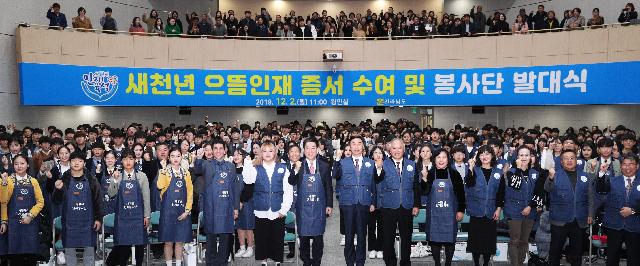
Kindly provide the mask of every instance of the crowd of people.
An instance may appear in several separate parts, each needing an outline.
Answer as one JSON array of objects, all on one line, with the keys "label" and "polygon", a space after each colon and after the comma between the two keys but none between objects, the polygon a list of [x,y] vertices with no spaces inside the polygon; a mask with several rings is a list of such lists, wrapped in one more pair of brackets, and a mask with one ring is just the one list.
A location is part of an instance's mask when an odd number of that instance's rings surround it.
[{"label": "crowd of people", "polygon": [[[94,265],[97,235],[106,214],[115,213],[115,223],[109,232],[115,245],[105,260],[105,265],[126,265],[134,245],[136,265],[142,265],[149,230],[156,231],[161,245],[152,245],[151,250],[156,258],[163,256],[168,265],[182,265],[184,244],[194,239],[192,228],[202,212],[202,228],[206,235],[206,265],[227,265],[230,258],[254,258],[266,266],[270,259],[278,265],[284,261],[285,231],[299,236],[299,250],[290,244],[288,258],[293,258],[297,252],[304,265],[321,265],[327,216],[339,214],[346,265],[364,265],[367,258],[381,258],[388,265],[410,265],[413,218],[423,210],[426,217],[419,229],[425,233],[436,265],[451,265],[460,221],[469,216],[467,248],[476,265],[487,265],[496,251],[499,223],[507,223],[509,259],[512,265],[524,265],[531,236],[535,235],[537,259],[558,266],[564,254],[571,265],[581,265],[585,247],[589,247],[588,230],[602,231],[608,236],[607,265],[618,265],[621,258],[626,257],[627,265],[639,265],[640,221],[640,182],[638,175],[638,144],[635,132],[622,126],[568,128],[562,132],[557,128],[542,127],[501,129],[489,124],[479,128],[457,126],[447,131],[429,126],[422,128],[409,120],[344,122],[331,126],[324,122],[259,123],[226,125],[205,120],[202,124],[181,126],[154,123],[150,128],[134,123],[125,128],[113,128],[105,124],[81,125],[74,129],[0,127],[0,198],[2,218],[0,229],[0,259],[10,265],[36,265],[37,260],[47,260],[51,243],[51,220],[61,217],[60,239],[64,248],[56,256],[68,265],[77,265],[77,250],[82,249],[84,265]],[[151,213],[160,211],[158,227],[151,225]],[[290,213],[295,213],[295,227],[284,222]],[[398,259],[394,244],[398,234],[400,238]]]},{"label": "crowd of people", "polygon": [[[198,37],[205,36],[221,38],[236,36],[247,38],[264,37],[271,37],[283,39],[366,38],[391,39],[429,36],[434,35],[472,36],[482,33],[512,33],[517,34],[526,33],[532,30],[548,30],[577,29],[585,27],[599,27],[605,23],[605,19],[601,16],[599,8],[594,8],[590,18],[583,17],[581,9],[577,7],[571,10],[565,10],[561,18],[552,10],[547,11],[544,5],[540,5],[528,14],[523,7],[515,18],[507,18],[504,13],[498,11],[488,15],[484,13],[482,6],[474,6],[468,14],[459,15],[443,13],[440,18],[432,11],[415,12],[411,10],[404,12],[397,12],[390,6],[386,12],[377,13],[368,8],[365,14],[342,11],[334,17],[330,16],[325,9],[321,13],[315,12],[306,16],[297,15],[293,9],[285,16],[279,14],[274,17],[263,7],[256,15],[249,10],[236,15],[234,9],[224,13],[218,11],[212,16],[211,11],[199,15],[195,12],[185,14],[184,23],[177,11],[172,11],[166,19],[160,16],[158,11],[152,10],[147,14],[133,18],[127,31],[132,34],[150,34],[171,37],[185,36]],[[61,11],[61,5],[55,2],[47,12],[50,28],[63,29],[68,27],[66,17]],[[101,30],[106,33],[114,33],[126,30],[118,27],[111,8],[107,7],[100,21]],[[78,15],[72,19],[72,27],[80,31],[91,31],[95,29],[84,8],[80,7],[77,11]],[[633,3],[628,3],[622,10],[617,20],[618,23],[628,23],[636,21],[638,16]]]}]

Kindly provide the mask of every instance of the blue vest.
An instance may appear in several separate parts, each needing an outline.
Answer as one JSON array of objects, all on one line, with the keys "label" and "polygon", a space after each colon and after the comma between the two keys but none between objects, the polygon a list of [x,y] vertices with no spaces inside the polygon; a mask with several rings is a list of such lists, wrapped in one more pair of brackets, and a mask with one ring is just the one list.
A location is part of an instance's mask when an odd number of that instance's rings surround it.
[{"label": "blue vest", "polygon": [[575,188],[571,185],[568,175],[561,167],[556,173],[554,189],[553,191],[549,193],[550,199],[550,219],[555,222],[568,223],[577,220],[581,223],[585,223],[588,215],[588,190],[590,183],[586,174],[582,171],[577,171],[577,178]]},{"label": "blue vest", "polygon": [[283,187],[284,178],[286,170],[286,165],[278,162],[276,165],[270,182],[265,168],[261,165],[255,166],[257,173],[254,189],[254,194],[253,198],[254,202],[254,209],[257,211],[266,211],[270,210],[276,212],[280,210],[282,206],[284,192]]},{"label": "blue vest", "polygon": [[403,159],[402,174],[398,176],[395,163],[392,159],[387,159],[383,162],[384,176],[384,180],[380,183],[381,187],[381,192],[379,195],[382,208],[396,209],[402,207],[406,209],[410,209],[413,208],[414,200],[413,190],[415,169],[415,162],[407,159]]},{"label": "blue vest", "polygon": [[502,171],[496,167],[494,167],[488,181],[485,181],[485,177],[481,167],[476,166],[474,169],[475,179],[475,186],[472,187],[464,186],[467,212],[470,216],[479,217],[484,217],[492,219],[496,208],[496,195],[500,184],[500,180],[502,177]]},{"label": "blue vest", "polygon": [[[523,217],[521,213],[528,205],[532,199],[534,194],[535,184],[539,177],[539,173],[533,169],[529,169],[528,176],[524,177],[519,190],[514,189],[508,185],[505,186],[505,198],[504,215],[507,219],[516,220],[522,220],[524,219],[535,220],[538,212],[533,208],[527,217]],[[512,168],[509,172],[515,173],[516,169]],[[508,183],[510,181],[504,180]]]},{"label": "blue vest", "polygon": [[340,164],[342,168],[341,186],[340,193],[341,193],[339,201],[340,205],[351,205],[358,204],[367,206],[373,204],[373,198],[375,187],[373,181],[373,171],[375,171],[374,162],[370,159],[364,157],[360,163],[360,170],[359,177],[356,173],[355,165],[352,157],[348,157],[341,160]]},{"label": "blue vest", "polygon": [[603,225],[608,228],[616,230],[624,230],[635,233],[640,233],[640,216],[636,215],[632,215],[626,218],[622,217],[619,212],[621,208],[626,207],[632,208],[640,204],[640,177],[636,176],[633,183],[630,193],[627,195],[626,186],[625,188],[626,183],[623,176],[618,176],[614,177],[611,177],[610,182],[611,188],[609,193],[607,194],[605,204],[605,214],[603,218]]}]

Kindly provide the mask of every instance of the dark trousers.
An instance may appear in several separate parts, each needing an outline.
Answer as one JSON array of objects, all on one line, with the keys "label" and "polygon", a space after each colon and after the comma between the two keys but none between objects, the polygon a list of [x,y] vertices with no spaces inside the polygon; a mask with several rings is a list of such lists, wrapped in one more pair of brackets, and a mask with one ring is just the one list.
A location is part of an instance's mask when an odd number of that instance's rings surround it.
[{"label": "dark trousers", "polygon": [[[303,266],[320,266],[323,254],[324,243],[323,240],[323,235],[317,236],[300,236],[300,258],[303,262]],[[313,240],[313,243],[310,242]]]},{"label": "dark trousers", "polygon": [[[351,266],[355,264],[359,266],[364,265],[366,257],[366,244],[365,239],[369,216],[369,206],[365,206],[356,204],[354,205],[347,205],[341,206],[341,217],[344,216],[345,234],[346,238],[345,241],[344,254],[346,262],[346,265]],[[357,236],[358,245],[354,247],[354,235]]]},{"label": "dark trousers", "polygon": [[14,266],[12,265],[29,266],[34,266],[38,265],[37,263],[37,259],[36,255],[28,254],[21,254],[17,255],[8,255],[8,265]]},{"label": "dark trousers", "polygon": [[554,266],[560,264],[562,253],[567,237],[569,238],[569,245],[567,251],[567,262],[573,266],[578,266],[582,264],[582,251],[585,229],[579,227],[577,221],[573,221],[562,226],[551,225],[551,236],[549,260],[550,264]]},{"label": "dark trousers", "polygon": [[284,240],[284,233],[285,229],[284,222],[285,218],[279,218],[274,220],[270,220],[265,218],[256,218],[256,222],[254,231],[255,237],[255,259],[259,261],[269,259],[278,262],[283,262]]},{"label": "dark trousers", "polygon": [[[287,244],[289,252],[295,254],[296,243],[294,242],[291,242],[287,243]],[[285,230],[287,233],[291,233],[295,234],[295,228],[293,227],[286,227]]]},{"label": "dark trousers", "polygon": [[[106,264],[110,266],[124,266],[128,265],[128,261],[131,255],[131,246],[119,245],[115,246],[109,254],[106,260]],[[135,245],[135,255],[136,265],[139,266],[143,265],[145,256],[145,245]]]},{"label": "dark trousers", "polygon": [[368,250],[371,251],[375,250],[376,251],[382,251],[382,245],[383,241],[382,240],[383,236],[382,225],[380,210],[377,209],[369,214],[368,229],[367,231],[368,235]]},{"label": "dark trousers", "polygon": [[607,251],[607,259],[606,264],[607,266],[614,265],[619,265],[621,255],[622,247],[622,243],[624,242],[626,247],[627,261],[626,265],[640,265],[640,233],[634,233],[624,230],[617,230],[606,228],[605,229],[608,238]]},{"label": "dark trousers", "polygon": [[411,242],[412,220],[413,218],[411,209],[406,209],[401,207],[397,209],[392,209],[382,208],[381,212],[383,228],[383,255],[386,266],[397,265],[397,260],[394,246],[396,233],[396,229],[398,229],[400,237],[400,266],[410,265],[410,252]]},{"label": "dark trousers", "polygon": [[231,241],[234,234],[226,233],[224,234],[207,234],[206,251],[205,257],[207,265],[219,265],[223,266],[228,264],[228,258],[230,253]]},{"label": "dark trousers", "polygon": [[339,230],[341,235],[345,235],[345,228],[343,210],[341,205],[339,208],[340,212],[339,221]]}]

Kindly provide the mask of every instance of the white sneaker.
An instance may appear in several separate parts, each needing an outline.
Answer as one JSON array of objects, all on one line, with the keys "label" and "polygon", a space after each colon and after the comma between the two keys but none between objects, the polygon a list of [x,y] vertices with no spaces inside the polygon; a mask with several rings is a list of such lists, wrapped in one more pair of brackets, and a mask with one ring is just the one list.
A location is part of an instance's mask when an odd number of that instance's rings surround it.
[{"label": "white sneaker", "polygon": [[254,254],[253,247],[249,247],[245,250],[247,251],[240,257],[245,258],[249,258],[253,256]]},{"label": "white sneaker", "polygon": [[66,260],[64,252],[59,252],[56,257],[57,257],[57,264],[61,265],[65,265],[66,264]]},{"label": "white sneaker", "polygon": [[431,255],[430,247],[425,245],[422,249],[419,255],[420,258],[426,257]]},{"label": "white sneaker", "polygon": [[373,250],[369,252],[369,258],[371,259],[375,259],[376,257],[376,252],[377,251]]},{"label": "white sneaker", "polygon": [[345,235],[342,235],[342,237],[340,243],[341,246],[345,246],[346,239]]},{"label": "white sneaker", "polygon": [[228,260],[228,262],[231,262],[232,260],[232,256],[230,253]]},{"label": "white sneaker", "polygon": [[377,251],[376,256],[378,259],[383,259],[383,252],[381,251]]},{"label": "white sneaker", "polygon": [[421,243],[417,243],[414,247],[411,247],[410,258],[415,258],[419,256],[421,249],[422,246]]},{"label": "white sneaker", "polygon": [[248,251],[244,248],[246,247],[242,247],[236,252],[235,257],[240,258],[238,257],[243,257],[243,255]]}]

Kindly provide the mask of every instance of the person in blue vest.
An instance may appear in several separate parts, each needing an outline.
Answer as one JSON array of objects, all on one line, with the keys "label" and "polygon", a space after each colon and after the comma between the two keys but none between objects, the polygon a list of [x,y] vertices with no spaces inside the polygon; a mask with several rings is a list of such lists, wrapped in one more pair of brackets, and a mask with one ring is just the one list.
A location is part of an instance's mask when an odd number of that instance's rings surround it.
[{"label": "person in blue vest", "polygon": [[556,167],[549,169],[549,175],[544,185],[544,189],[549,193],[550,211],[549,215],[551,226],[551,237],[549,261],[552,265],[559,265],[563,248],[568,236],[570,243],[570,247],[567,251],[567,261],[572,265],[581,265],[582,261],[581,257],[583,249],[583,242],[585,238],[585,230],[592,221],[594,208],[592,179],[590,175],[582,171],[577,168],[577,155],[574,150],[564,149],[561,154],[561,167]]},{"label": "person in blue vest", "polygon": [[619,265],[622,251],[622,244],[624,243],[626,247],[627,265],[640,265],[640,222],[640,185],[640,178],[638,178],[638,165],[640,161],[637,155],[630,153],[622,156],[621,170],[622,174],[618,176],[611,176],[610,168],[606,165],[601,165],[599,172],[600,178],[597,179],[596,185],[596,189],[599,194],[606,195],[604,203],[605,214],[603,217],[603,227],[608,238],[606,266]]},{"label": "person in blue vest", "polygon": [[[354,137],[349,141],[349,146],[351,150],[351,156],[342,159],[334,164],[333,177],[341,182],[339,205],[341,210],[340,216],[344,216],[346,241],[344,249],[344,254],[347,266],[351,266],[355,265],[364,266],[366,257],[366,247],[365,243],[367,227],[369,218],[369,213],[375,211],[375,201],[376,185],[373,177],[375,169],[375,165],[374,161],[368,158],[364,157],[364,141],[362,137]],[[363,244],[355,246],[353,242],[354,235],[358,238],[358,242]]]},{"label": "person in blue vest", "polygon": [[300,257],[304,266],[320,266],[322,260],[324,245],[323,237],[326,225],[326,217],[332,214],[333,198],[333,191],[330,165],[319,157],[318,152],[319,143],[315,137],[309,137],[303,141],[304,152],[303,150],[304,158],[302,162],[302,170],[295,175],[290,175],[288,182],[297,189],[298,196],[296,203],[296,218],[298,233],[300,237]]},{"label": "person in blue vest", "polygon": [[438,149],[433,154],[434,167],[429,171],[421,170],[420,177],[420,186],[422,193],[429,195],[429,203],[427,217],[429,235],[429,243],[436,266],[441,266],[441,257],[440,253],[443,247],[445,252],[445,265],[450,266],[453,258],[457,232],[457,224],[463,219],[466,206],[464,184],[460,175],[456,170],[451,168],[451,164],[449,160],[450,156],[448,151],[444,149]]},{"label": "person in blue vest", "polygon": [[472,254],[475,266],[480,265],[480,257],[482,254],[484,266],[488,265],[497,248],[497,222],[500,218],[502,209],[504,206],[504,185],[503,170],[497,167],[497,159],[493,148],[488,145],[483,145],[478,148],[475,159],[469,160],[470,175],[465,176],[465,192],[467,212],[470,217],[467,247],[466,251]]},{"label": "person in blue vest", "polygon": [[[196,159],[193,170],[194,174],[201,174],[204,181],[204,186],[201,198],[201,207],[203,211],[204,227],[207,238],[206,257],[207,265],[227,265],[229,256],[231,253],[231,244],[233,239],[234,225],[234,220],[238,218],[239,200],[239,195],[236,195],[236,168],[233,163],[224,160],[226,153],[225,143],[219,138],[214,138],[211,145],[207,145],[202,149],[198,149]],[[213,153],[213,160],[202,160],[204,153]]]},{"label": "person in blue vest", "polygon": [[150,224],[150,209],[149,186],[147,176],[142,172],[135,171],[135,156],[132,150],[125,150],[122,154],[121,161],[123,170],[114,172],[108,191],[109,196],[116,199],[115,219],[113,232],[114,238],[114,247],[106,261],[106,265],[127,265],[128,260],[131,255],[131,246],[135,246],[135,261],[138,266],[143,265],[145,245],[148,243],[148,237],[147,228]]},{"label": "person in blue vest", "polygon": [[62,178],[55,182],[55,189],[53,193],[53,201],[62,205],[62,214],[61,218],[62,230],[62,244],[65,250],[65,258],[67,265],[77,265],[76,251],[79,249],[83,250],[83,261],[84,265],[94,265],[94,257],[96,242],[96,232],[101,229],[102,214],[101,205],[102,198],[101,196],[99,183],[92,174],[85,172],[85,160],[86,156],[84,152],[76,151],[70,155],[71,163],[71,169],[63,174]]},{"label": "person in blue vest", "polygon": [[169,152],[169,158],[170,166],[164,169],[160,170],[156,184],[161,196],[161,208],[158,240],[164,243],[164,251],[165,261],[167,265],[172,265],[173,256],[175,253],[175,265],[178,266],[182,265],[183,251],[183,245],[192,241],[192,229],[190,215],[193,199],[193,185],[189,171],[181,167],[182,155],[179,149],[174,147]]},{"label": "person in blue vest", "polygon": [[13,166],[15,173],[10,175],[2,174],[2,181],[0,189],[0,202],[2,206],[2,221],[0,227],[0,234],[6,235],[8,261],[9,265],[18,265],[33,266],[37,265],[37,255],[40,251],[39,228],[39,215],[44,206],[44,199],[40,185],[36,179],[28,174],[29,164],[28,158],[25,155],[19,154],[12,158]]},{"label": "person in blue vest", "polygon": [[465,158],[467,160],[474,158],[476,154],[478,147],[476,144],[476,140],[477,136],[475,132],[471,131],[468,131],[465,136],[464,142],[464,146]]},{"label": "person in blue vest", "polygon": [[537,208],[542,205],[541,191],[536,191],[536,184],[541,176],[536,169],[532,168],[533,164],[534,154],[532,149],[524,145],[516,149],[517,158],[514,163],[514,167],[510,168],[506,174],[503,185],[505,186],[504,207],[503,213],[508,222],[509,230],[508,256],[513,266],[522,266],[528,253],[529,249],[528,239],[534,224],[537,218]]},{"label": "person in blue vest", "polygon": [[[276,153],[276,145],[272,142],[268,140],[262,143],[260,155],[251,162],[247,162],[243,168],[243,177],[245,184],[255,184],[253,196],[254,202],[254,213],[256,217],[256,223],[254,232],[255,236],[255,259],[261,261],[261,265],[267,265],[268,259],[274,260],[276,265],[280,265],[283,261],[284,243],[284,226],[285,218],[291,207],[293,200],[293,187],[288,181],[290,173],[286,164],[277,162]],[[294,174],[300,169],[301,164],[299,161],[295,163]]]},{"label": "person in blue vest", "polygon": [[376,165],[375,183],[381,187],[381,193],[377,195],[380,200],[381,213],[383,228],[383,256],[386,265],[397,265],[397,259],[394,246],[396,234],[396,229],[398,229],[400,234],[400,265],[410,265],[410,256],[412,225],[413,216],[418,215],[420,204],[420,194],[418,186],[415,162],[404,158],[404,143],[399,139],[394,139],[390,141],[390,153],[391,157],[383,161],[382,165]]},{"label": "person in blue vest", "polygon": [[104,214],[110,214],[115,212],[115,206],[116,200],[108,195],[108,189],[111,183],[114,173],[121,170],[121,165],[116,165],[116,157],[112,151],[107,151],[104,156],[104,164],[101,164],[95,168],[102,168],[100,172],[96,172],[96,178],[100,183],[102,199],[102,210]]}]

